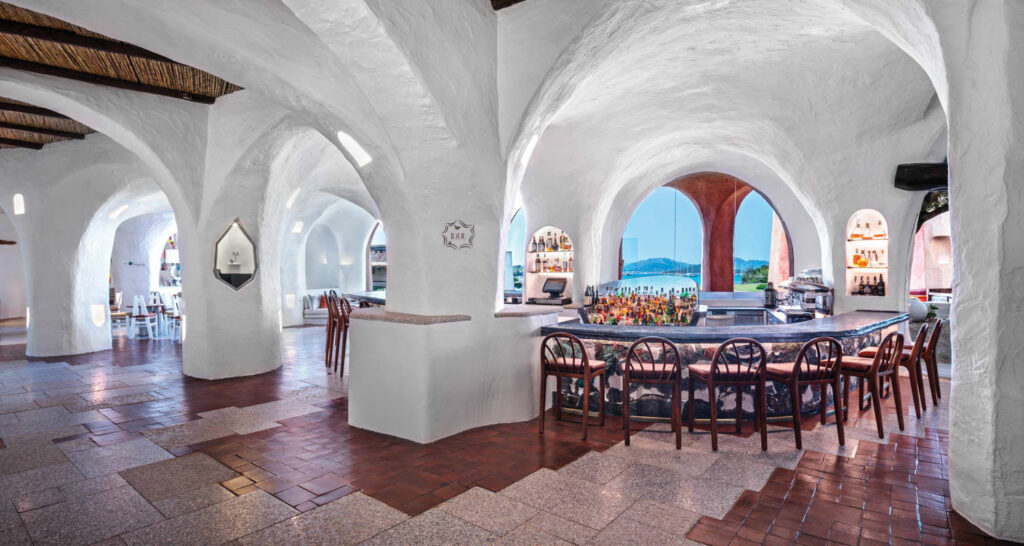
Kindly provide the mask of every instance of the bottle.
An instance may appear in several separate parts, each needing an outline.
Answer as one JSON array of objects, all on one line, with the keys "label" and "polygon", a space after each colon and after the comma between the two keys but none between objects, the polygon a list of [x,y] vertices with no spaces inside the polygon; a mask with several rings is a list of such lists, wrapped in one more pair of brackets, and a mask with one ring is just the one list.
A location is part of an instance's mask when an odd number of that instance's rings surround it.
[{"label": "bottle", "polygon": [[535,238],[531,238],[531,244],[530,242],[529,252],[532,253],[536,253],[537,251],[537,247],[536,240]]},{"label": "bottle", "polygon": [[573,272],[574,270],[574,263],[572,255],[570,255],[569,258],[568,263],[568,267],[567,271],[569,272]]},{"label": "bottle", "polygon": [[552,270],[555,272],[560,272],[562,271],[561,260],[557,258],[553,260],[554,264]]},{"label": "bottle", "polygon": [[865,289],[865,285],[864,281],[863,276],[861,276],[859,281],[857,291],[856,290],[856,295],[864,295]]},{"label": "bottle", "polygon": [[851,232],[849,236],[850,240],[862,240],[864,232],[861,226],[860,220],[861,219],[857,218],[855,228]]},{"label": "bottle", "polygon": [[554,240],[553,236],[551,232],[548,232],[546,240],[546,250],[550,252],[555,250],[554,245]]},{"label": "bottle", "polygon": [[880,276],[877,285],[878,296],[884,296],[886,295],[885,290],[885,286],[884,277]]},{"label": "bottle", "polygon": [[886,231],[883,226],[881,220],[877,221],[877,226],[872,236],[876,239],[886,239],[887,235]]},{"label": "bottle", "polygon": [[534,269],[534,273],[540,273],[542,270],[542,263],[541,258],[539,254],[538,253],[535,260]]}]

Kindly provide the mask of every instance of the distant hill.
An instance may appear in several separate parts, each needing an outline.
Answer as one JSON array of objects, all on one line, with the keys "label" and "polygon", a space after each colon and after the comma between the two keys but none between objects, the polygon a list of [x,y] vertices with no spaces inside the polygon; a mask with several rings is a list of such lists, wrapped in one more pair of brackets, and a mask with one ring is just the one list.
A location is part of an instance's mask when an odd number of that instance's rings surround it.
[{"label": "distant hill", "polygon": [[764,260],[747,260],[740,258],[734,258],[734,269],[737,274],[747,270],[763,266],[768,265],[768,262]]},{"label": "distant hill", "polygon": [[[636,262],[625,264],[623,268],[623,273],[650,273],[671,272],[700,273],[701,264],[691,264],[683,262],[679,262],[668,258],[651,258]],[[740,258],[734,258],[734,268],[736,273],[741,273],[749,269],[752,269],[769,264],[764,260],[747,260]]]}]

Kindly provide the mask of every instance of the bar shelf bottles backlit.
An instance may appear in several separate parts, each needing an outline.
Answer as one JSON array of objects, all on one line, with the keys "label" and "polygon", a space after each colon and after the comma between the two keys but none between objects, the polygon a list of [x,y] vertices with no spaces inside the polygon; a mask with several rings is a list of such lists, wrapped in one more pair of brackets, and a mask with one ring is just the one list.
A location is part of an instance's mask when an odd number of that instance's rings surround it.
[{"label": "bar shelf bottles backlit", "polygon": [[527,241],[525,271],[526,280],[525,297],[543,297],[542,287],[546,278],[562,278],[567,279],[565,295],[572,295],[572,280],[575,269],[574,248],[571,238],[561,229],[549,226],[536,231]]},{"label": "bar shelf bottles backlit", "polygon": [[887,223],[882,213],[871,209],[863,209],[853,214],[848,222],[846,234],[846,286],[847,294],[855,296],[886,296],[888,288],[889,240]]}]

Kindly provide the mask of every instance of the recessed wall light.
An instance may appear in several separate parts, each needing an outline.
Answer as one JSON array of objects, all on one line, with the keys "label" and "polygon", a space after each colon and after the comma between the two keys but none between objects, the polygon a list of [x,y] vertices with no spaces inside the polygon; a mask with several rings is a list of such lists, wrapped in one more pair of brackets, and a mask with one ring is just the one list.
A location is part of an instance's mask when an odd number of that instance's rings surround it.
[{"label": "recessed wall light", "polygon": [[303,230],[304,226],[304,225],[303,221],[297,221],[294,225],[292,229],[292,233],[297,234],[301,234]]},{"label": "recessed wall light", "polygon": [[296,296],[293,294],[289,294],[285,295],[285,302],[288,308],[294,308],[296,301]]},{"label": "recessed wall light", "polygon": [[20,193],[14,195],[12,200],[13,208],[13,215],[23,215],[25,212],[25,205],[24,196]]},{"label": "recessed wall light", "polygon": [[352,137],[348,134],[342,131],[338,131],[338,137],[340,142],[349,154],[356,162],[359,167],[363,167],[371,163],[373,159],[359,143]]},{"label": "recessed wall light", "polygon": [[297,188],[293,192],[288,199],[286,203],[286,208],[290,210],[293,206],[301,190]]},{"label": "recessed wall light", "polygon": [[96,327],[103,327],[106,323],[106,305],[100,304],[92,304],[91,307],[91,317],[93,322]]}]

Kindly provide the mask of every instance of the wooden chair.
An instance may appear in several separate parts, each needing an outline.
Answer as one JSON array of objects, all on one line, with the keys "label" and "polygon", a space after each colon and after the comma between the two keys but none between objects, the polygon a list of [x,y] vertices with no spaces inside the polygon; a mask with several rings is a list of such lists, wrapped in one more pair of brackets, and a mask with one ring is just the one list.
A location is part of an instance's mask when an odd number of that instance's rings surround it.
[{"label": "wooden chair", "polygon": [[939,379],[937,364],[937,347],[940,337],[943,323],[941,319],[936,319],[933,324],[930,336],[927,344],[921,356],[925,363],[927,370],[930,388],[934,406],[938,406],[938,400],[941,399],[941,387]]},{"label": "wooden chair", "polygon": [[339,373],[342,377],[344,374],[344,364],[347,346],[347,340],[352,310],[350,302],[345,297],[339,297],[336,291],[330,290],[330,297],[333,302],[335,315],[337,319],[334,337],[334,349],[333,353],[334,361],[334,371]]},{"label": "wooden chair", "polygon": [[826,424],[827,387],[831,385],[833,394],[833,403],[840,447],[845,444],[840,393],[841,389],[840,372],[843,358],[841,345],[836,339],[829,337],[820,337],[804,343],[794,363],[770,363],[765,366],[767,379],[789,386],[791,397],[796,448],[802,450],[801,427],[801,385],[819,385],[821,390],[820,423]]},{"label": "wooden chair", "polygon": [[[859,377],[859,409],[866,409],[863,404],[864,398],[864,384],[867,383],[875,415],[879,437],[884,439],[883,421],[880,403],[880,379],[890,376],[898,371],[903,350],[904,336],[896,331],[886,336],[873,358],[859,357],[845,357],[841,364],[841,372],[844,377],[843,404],[845,409],[844,419],[848,418],[849,405],[848,398],[850,387],[850,377]],[[897,375],[893,388],[897,409],[897,415],[900,431],[904,430],[902,403],[899,380]]]},{"label": "wooden chair", "polygon": [[149,339],[154,339],[157,326],[157,322],[156,315],[149,312],[144,296],[134,296],[132,310],[129,320],[129,337],[133,339],[141,327],[147,334]]},{"label": "wooden chair", "polygon": [[[909,380],[912,390],[912,397],[917,418],[921,419],[921,410],[926,408],[920,355],[924,348],[928,330],[928,324],[923,324],[912,347],[904,346],[901,354],[900,365],[908,370]],[[859,351],[858,357],[873,358],[879,347],[870,347]],[[889,376],[890,384],[899,379],[899,374]]]},{"label": "wooden chair", "polygon": [[325,302],[326,307],[328,311],[328,318],[326,324],[325,353],[325,366],[329,371],[332,366],[332,355],[335,344],[336,331],[339,323],[339,319],[336,315],[336,310],[332,303],[329,293],[325,291],[322,296]]},{"label": "wooden chair", "polygon": [[736,386],[736,433],[740,432],[742,417],[742,408],[743,388],[749,386],[755,387],[755,428],[760,431],[762,450],[767,450],[766,417],[765,367],[767,358],[765,348],[755,340],[747,338],[734,338],[723,343],[716,349],[711,364],[691,364],[688,368],[689,410],[688,414],[689,430],[692,434],[695,414],[694,381],[698,380],[706,384],[709,398],[712,446],[715,452],[718,448],[717,401],[716,389],[720,386]]},{"label": "wooden chair", "polygon": [[623,419],[625,442],[628,447],[630,443],[630,416],[631,384],[671,384],[671,425],[676,437],[676,448],[681,450],[681,364],[678,350],[672,342],[658,337],[646,337],[633,342],[628,351],[623,373]]},{"label": "wooden chair", "polygon": [[540,412],[539,433],[543,434],[545,417],[546,385],[548,376],[555,376],[557,385],[555,402],[556,419],[561,420],[562,401],[561,388],[561,378],[583,379],[582,407],[582,440],[587,440],[589,409],[589,400],[593,378],[600,377],[600,386],[598,402],[599,407],[600,427],[605,424],[605,405],[604,400],[607,383],[606,364],[602,361],[591,363],[581,340],[575,336],[567,333],[556,333],[546,336],[542,341],[540,358],[541,364]]}]

